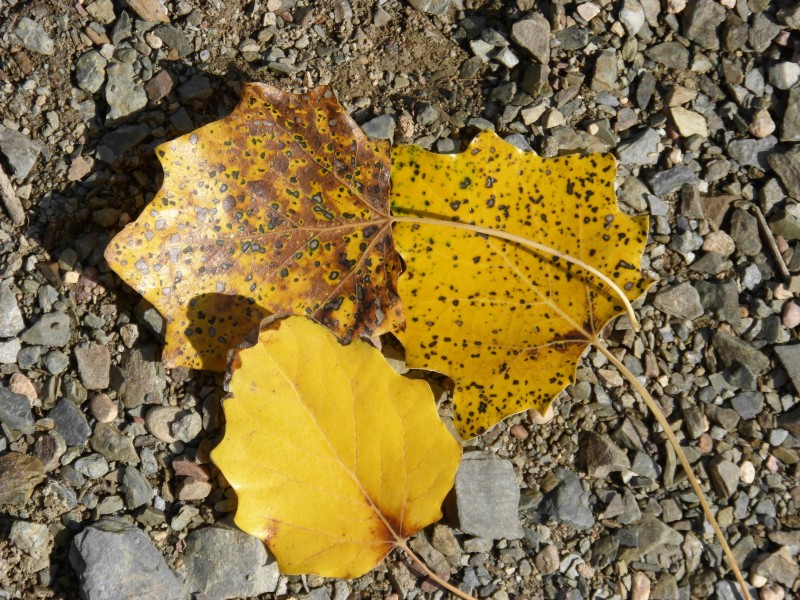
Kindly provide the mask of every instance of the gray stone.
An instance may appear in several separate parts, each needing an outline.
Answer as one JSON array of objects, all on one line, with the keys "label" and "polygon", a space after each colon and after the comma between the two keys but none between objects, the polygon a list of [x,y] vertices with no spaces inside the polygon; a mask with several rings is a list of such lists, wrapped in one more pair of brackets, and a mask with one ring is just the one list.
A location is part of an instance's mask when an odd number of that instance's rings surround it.
[{"label": "gray stone", "polygon": [[699,295],[701,303],[705,311],[711,314],[719,321],[724,321],[736,326],[741,322],[738,288],[735,282],[731,280],[719,281],[721,282],[701,281],[697,282],[694,286]]},{"label": "gray stone", "polygon": [[170,48],[176,51],[181,58],[188,56],[192,52],[192,48],[183,32],[179,29],[170,25],[160,25],[154,29],[155,34]]},{"label": "gray stone", "polygon": [[619,558],[624,561],[629,562],[636,560],[666,545],[679,546],[683,541],[683,536],[678,532],[652,515],[645,513],[641,521],[629,529],[636,540],[636,546],[625,549],[621,552]]},{"label": "gray stone", "polygon": [[455,490],[459,524],[460,529],[467,533],[488,539],[517,539],[524,536],[519,519],[518,510],[520,493],[511,461],[494,459],[489,454],[477,453],[476,457],[468,454],[463,457],[455,478]]},{"label": "gray stone", "polygon": [[25,326],[22,315],[16,300],[16,297],[7,284],[4,283],[0,285],[0,338],[4,338],[16,336]]},{"label": "gray stone", "polygon": [[43,315],[34,325],[22,333],[20,340],[27,344],[40,346],[55,347],[61,347],[65,346],[69,343],[72,333],[72,323],[68,316],[58,311],[54,311]]},{"label": "gray stone", "polygon": [[661,137],[654,129],[648,128],[632,137],[625,140],[618,145],[617,150],[617,155],[620,161],[627,165],[655,165],[658,161],[659,156],[658,149],[658,145],[661,141]]},{"label": "gray stone", "polygon": [[86,6],[86,11],[96,20],[103,24],[111,24],[115,19],[114,6],[112,0],[96,0]]},{"label": "gray stone", "polygon": [[711,462],[709,466],[709,471],[711,482],[717,495],[722,499],[729,499],[738,488],[740,470],[738,466],[730,461],[726,460],[720,456],[716,456]]},{"label": "gray stone", "polygon": [[704,48],[710,50],[719,50],[719,36],[717,32],[717,27],[722,24],[726,17],[726,9],[713,0],[696,0],[688,3],[687,8],[683,13],[682,25],[684,37],[695,42]]},{"label": "gray stone", "polygon": [[149,137],[151,130],[147,125],[130,125],[119,128],[104,135],[98,143],[96,153],[99,160],[112,165],[129,150],[133,148]]},{"label": "gray stone", "polygon": [[737,394],[730,401],[733,408],[743,419],[751,419],[760,414],[763,409],[765,400],[764,394],[760,392],[751,391]]},{"label": "gray stone", "polygon": [[169,568],[161,555],[144,532],[134,526],[118,521],[107,519],[93,524],[75,536],[70,547],[69,560],[78,577],[81,594],[87,600],[117,600],[121,598],[135,598],[157,600],[176,600],[184,597],[180,582]]},{"label": "gray stone", "polygon": [[23,17],[18,21],[13,33],[19,40],[21,45],[31,51],[48,56],[53,54],[55,49],[53,40],[48,35],[41,23],[27,17]]},{"label": "gray stone", "polygon": [[406,0],[413,8],[422,12],[435,15],[440,16],[445,14],[450,4],[450,0]]},{"label": "gray stone", "polygon": [[121,487],[126,506],[130,510],[134,509],[149,503],[154,494],[154,490],[146,479],[136,468],[130,467],[125,467],[123,474]]},{"label": "gray stone", "polygon": [[652,97],[657,82],[654,75],[649,71],[644,71],[640,76],[635,96],[637,105],[644,111],[647,107]]},{"label": "gray stone", "polygon": [[789,195],[800,201],[800,145],[794,145],[791,149],[785,152],[773,154],[768,157],[767,161],[770,167],[775,171]]},{"label": "gray stone", "polygon": [[573,51],[583,49],[588,43],[588,32],[586,28],[575,25],[564,29],[556,33],[555,37],[563,51]]},{"label": "gray stone", "polygon": [[390,115],[381,115],[370,120],[362,125],[362,129],[367,136],[376,139],[393,141],[396,124],[394,118]]},{"label": "gray stone", "polygon": [[782,584],[790,589],[792,589],[796,580],[800,577],[800,566],[789,548],[785,546],[770,554],[761,556],[755,561],[750,570],[753,573],[762,576],[768,581]]},{"label": "gray stone", "polygon": [[730,12],[725,21],[722,32],[722,48],[727,51],[734,52],[742,48],[747,41],[749,30],[747,23],[733,12]]},{"label": "gray stone", "polygon": [[264,544],[257,538],[236,529],[216,525],[195,530],[187,536],[184,557],[187,591],[207,600],[223,600],[256,596],[276,592],[279,575],[277,564],[270,556]]},{"label": "gray stone", "polygon": [[637,0],[624,0],[619,11],[619,20],[625,28],[629,36],[635,36],[641,29],[644,25],[645,21],[645,15],[642,7]]},{"label": "gray stone", "polygon": [[54,375],[58,375],[64,372],[69,365],[69,359],[67,355],[58,350],[52,350],[42,357],[42,363],[49,372]]},{"label": "gray stone", "polygon": [[107,474],[110,469],[107,461],[99,454],[94,453],[82,457],[76,460],[73,464],[74,469],[91,480],[99,479]]},{"label": "gray stone", "polygon": [[659,170],[649,177],[648,181],[654,193],[659,196],[663,196],[674,192],[680,190],[683,185],[688,184],[693,185],[698,182],[698,178],[696,174],[684,165],[678,165],[667,170]]},{"label": "gray stone", "polygon": [[730,156],[742,165],[760,168],[761,170],[765,171],[770,167],[766,159],[774,150],[777,143],[775,136],[769,136],[762,139],[735,139],[728,143],[727,149]]},{"label": "gray stone", "polygon": [[781,236],[790,241],[800,240],[800,204],[787,204],[785,208],[776,212],[770,219],[769,226],[773,233]]},{"label": "gray stone", "polygon": [[773,39],[780,33],[781,28],[778,24],[773,22],[766,12],[758,12],[755,16],[751,25],[749,33],[749,38],[750,46],[755,52],[760,54],[769,48]]},{"label": "gray stone", "polygon": [[738,363],[748,366],[755,373],[760,374],[766,371],[770,366],[770,361],[764,354],[747,343],[738,338],[717,329],[712,338],[712,344],[726,368]]},{"label": "gray stone", "polygon": [[652,60],[668,68],[680,70],[684,70],[688,68],[689,64],[689,50],[677,42],[664,42],[650,47],[645,51],[645,55]]},{"label": "gray stone", "polygon": [[134,408],[143,404],[161,404],[166,383],[163,365],[160,360],[160,352],[158,347],[150,345],[132,349],[124,358],[119,370],[115,371],[114,386],[120,393],[120,397],[126,409]]},{"label": "gray stone", "polygon": [[85,53],[79,57],[75,64],[75,79],[78,86],[84,91],[92,95],[101,88],[105,80],[107,61],[99,52],[94,50]]},{"label": "gray stone", "polygon": [[86,443],[91,432],[91,430],[83,413],[79,407],[65,398],[62,398],[48,414],[47,416],[53,420],[55,424],[55,429],[60,433],[67,445],[71,446],[82,445]]},{"label": "gray stone", "polygon": [[789,92],[786,109],[783,115],[781,134],[781,139],[790,142],[800,142],[800,86],[794,88]]},{"label": "gray stone", "polygon": [[100,390],[108,388],[109,384],[111,361],[110,352],[107,346],[96,343],[87,343],[80,346],[75,349],[75,354],[78,370],[84,387],[88,390]]},{"label": "gray stone", "polygon": [[584,431],[580,433],[578,459],[585,467],[587,472],[591,477],[600,478],[606,478],[610,473],[615,472],[627,471],[631,468],[631,464],[625,452],[618,447],[609,439],[589,431]]},{"label": "gray stone", "polygon": [[704,311],[698,292],[687,282],[661,289],[656,295],[653,302],[655,307],[663,312],[685,320],[691,320],[702,315]]},{"label": "gray stone", "polygon": [[21,550],[33,559],[33,564],[27,564],[24,570],[33,573],[48,567],[50,562],[49,555],[52,545],[52,538],[47,524],[24,521],[15,521],[11,527],[8,538],[12,545]]},{"label": "gray stone", "polygon": [[19,132],[0,125],[0,151],[6,158],[13,174],[20,180],[25,179],[32,169],[35,162],[42,150],[42,145],[32,140],[27,136]]},{"label": "gray stone", "polygon": [[21,349],[21,343],[19,339],[14,338],[7,341],[0,341],[0,364],[13,364],[17,363],[19,353]]},{"label": "gray stone", "polygon": [[789,376],[794,386],[797,393],[800,394],[800,344],[796,345],[775,346],[774,350]]},{"label": "gray stone", "polygon": [[754,256],[760,253],[762,249],[758,227],[758,223],[756,217],[742,209],[736,209],[731,216],[730,229],[730,236],[734,241],[739,252],[747,256]]},{"label": "gray stone", "polygon": [[614,90],[618,86],[617,61],[616,51],[613,48],[600,52],[596,61],[591,85],[591,89],[601,92]]},{"label": "gray stone", "polygon": [[769,81],[775,87],[782,90],[791,90],[800,79],[800,64],[787,61],[777,63],[770,67],[769,72]]},{"label": "gray stone", "polygon": [[0,421],[9,428],[20,432],[24,434],[32,433],[34,429],[34,420],[29,400],[26,396],[12,392],[4,386],[0,385]]},{"label": "gray stone", "polygon": [[546,65],[549,61],[550,49],[550,23],[543,15],[537,12],[529,18],[517,21],[512,26],[511,35],[511,39],[516,43],[528,51],[538,62]]},{"label": "gray stone", "polygon": [[108,79],[105,89],[105,97],[109,107],[107,119],[113,125],[145,107],[147,103],[147,97],[144,88],[134,80],[134,72],[132,64],[122,63],[111,63],[106,70]]},{"label": "gray stone", "polygon": [[200,100],[208,98],[212,95],[213,91],[209,78],[203,75],[197,74],[192,77],[177,89],[178,95],[182,103],[187,103],[193,100]]},{"label": "gray stone", "polygon": [[594,526],[595,520],[589,505],[589,493],[584,491],[579,478],[572,472],[566,469],[559,468],[555,471],[560,484],[543,496],[537,510],[541,516],[578,529],[588,529]]},{"label": "gray stone", "polygon": [[110,424],[98,422],[95,426],[94,433],[90,441],[92,449],[104,456],[108,461],[121,462],[128,464],[136,464],[140,461],[131,438],[123,434]]}]

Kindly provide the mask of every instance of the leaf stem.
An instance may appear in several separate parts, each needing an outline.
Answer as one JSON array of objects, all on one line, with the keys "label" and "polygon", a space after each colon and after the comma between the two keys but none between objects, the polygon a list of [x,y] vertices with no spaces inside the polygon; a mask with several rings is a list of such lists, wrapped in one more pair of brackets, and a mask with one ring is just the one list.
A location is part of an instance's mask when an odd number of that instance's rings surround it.
[{"label": "leaf stem", "polygon": [[625,294],[614,281],[597,269],[579,259],[550,247],[520,236],[500,230],[457,221],[451,221],[440,219],[400,216],[392,215],[390,218],[393,223],[406,223],[422,225],[436,225],[450,227],[474,232],[480,234],[502,239],[543,253],[551,255],[570,263],[590,273],[609,286],[613,293],[617,296],[624,306],[634,331],[638,332],[641,328],[634,311],[633,307]]},{"label": "leaf stem", "polygon": [[441,578],[434,572],[406,545],[405,541],[398,541],[396,546],[404,551],[415,564],[432,580],[441,587],[447,590],[459,598],[466,600],[477,600],[477,599],[449,583]]},{"label": "leaf stem", "polygon": [[661,409],[646,389],[627,368],[624,364],[613,355],[596,336],[590,343],[605,356],[634,387],[664,431],[680,462],[698,498],[703,511],[708,519],[741,588],[746,600],[752,600],[747,586],[731,550],[712,512],[700,485],[687,458]]}]

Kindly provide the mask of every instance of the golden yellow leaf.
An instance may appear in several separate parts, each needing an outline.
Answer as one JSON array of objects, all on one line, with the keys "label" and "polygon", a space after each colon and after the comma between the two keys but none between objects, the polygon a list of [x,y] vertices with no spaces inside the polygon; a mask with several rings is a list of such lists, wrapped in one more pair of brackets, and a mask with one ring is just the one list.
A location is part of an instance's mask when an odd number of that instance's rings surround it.
[{"label": "golden yellow leaf", "polygon": [[404,325],[395,285],[400,263],[393,247],[388,207],[389,143],[367,139],[326,86],[302,95],[292,95],[263,84],[245,84],[240,104],[229,116],[156,148],[165,173],[163,186],[139,218],[114,238],[106,250],[106,259],[120,277],[150,301],[167,319],[166,343],[163,359],[166,365],[225,370],[227,351],[238,344],[267,314],[312,316],[344,340],[361,335],[378,335]]},{"label": "golden yellow leaf", "polygon": [[[464,438],[477,436],[507,416],[533,407],[543,415],[553,398],[573,379],[578,358],[607,322],[623,310],[622,302],[594,275],[562,259],[497,238],[440,225],[399,222],[395,225],[395,242],[408,267],[398,282],[408,324],[398,335],[405,348],[409,367],[437,370],[455,381],[455,426]],[[639,275],[640,257],[647,238],[648,218],[626,216],[618,211],[614,194],[615,160],[610,154],[575,155],[546,159],[511,146],[487,130],[477,136],[463,154],[438,155],[414,146],[397,146],[392,153],[392,209],[395,216],[427,217],[478,225],[525,238],[579,259],[612,279],[633,300],[645,291],[650,282]]]},{"label": "golden yellow leaf", "polygon": [[452,486],[461,453],[460,446],[438,417],[431,390],[424,381],[407,379],[394,372],[379,351],[360,339],[345,347],[327,330],[302,317],[289,317],[262,328],[257,344],[233,356],[228,398],[223,404],[226,421],[225,437],[211,456],[237,493],[238,505],[235,521],[240,528],[263,539],[275,556],[284,574],[314,573],[326,576],[352,578],[368,572],[407,537],[441,517],[440,504]]}]

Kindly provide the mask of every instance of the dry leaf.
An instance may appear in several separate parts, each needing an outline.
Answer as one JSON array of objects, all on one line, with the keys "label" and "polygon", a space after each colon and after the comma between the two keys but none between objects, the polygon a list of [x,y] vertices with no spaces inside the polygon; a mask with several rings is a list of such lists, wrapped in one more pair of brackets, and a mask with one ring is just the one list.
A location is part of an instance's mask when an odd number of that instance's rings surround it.
[{"label": "dry leaf", "polygon": [[227,426],[223,441],[211,456],[238,494],[235,522],[241,529],[265,540],[284,574],[314,573],[326,576],[352,578],[368,572],[407,537],[441,517],[440,505],[452,485],[461,454],[461,448],[438,417],[431,390],[424,381],[407,379],[394,372],[379,351],[360,339],[343,347],[329,331],[305,318],[289,317],[264,327],[255,346],[238,352],[233,356],[228,398],[223,404]]},{"label": "dry leaf", "polygon": [[400,262],[393,248],[388,211],[389,143],[368,140],[326,86],[302,95],[292,95],[263,84],[245,84],[239,105],[231,115],[156,148],[165,172],[164,184],[142,215],[113,239],[106,252],[106,259],[118,275],[153,304],[168,319],[163,360],[167,365],[224,370],[227,351],[239,343],[266,315],[309,315],[345,340],[361,335],[376,335],[402,327],[403,318],[395,287]]},{"label": "dry leaf", "polygon": [[[410,367],[437,370],[455,381],[455,425],[464,438],[475,437],[509,415],[532,407],[544,415],[552,399],[573,379],[577,362],[587,345],[623,307],[622,303],[591,275],[572,264],[499,239],[438,225],[414,225],[400,222],[395,225],[395,242],[408,267],[398,284],[408,322],[406,330],[398,335],[406,350],[406,361]],[[392,181],[392,210],[396,214],[466,222],[522,236],[577,258],[609,276],[632,300],[644,292],[650,283],[639,275],[640,257],[647,239],[648,219],[625,216],[618,211],[614,194],[615,160],[610,154],[575,155],[546,159],[507,144],[490,131],[480,133],[462,155],[436,155],[411,145],[393,148]]]}]

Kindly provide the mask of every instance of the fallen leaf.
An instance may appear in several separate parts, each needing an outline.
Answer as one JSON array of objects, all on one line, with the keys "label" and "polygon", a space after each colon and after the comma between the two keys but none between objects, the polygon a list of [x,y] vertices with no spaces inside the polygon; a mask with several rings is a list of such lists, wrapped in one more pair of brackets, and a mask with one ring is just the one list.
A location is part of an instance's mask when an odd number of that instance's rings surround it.
[{"label": "fallen leaf", "polygon": [[227,429],[222,443],[212,451],[212,459],[238,494],[235,522],[240,528],[264,540],[277,559],[282,574],[314,573],[325,576],[351,578],[367,573],[406,538],[441,517],[441,503],[452,486],[461,453],[460,446],[437,416],[432,393],[425,381],[404,378],[393,371],[378,350],[360,339],[344,347],[327,330],[305,318],[291,317],[263,326],[256,344],[233,355],[228,398],[223,403]]},{"label": "fallen leaf", "polygon": [[241,102],[231,115],[156,148],[165,172],[164,184],[140,217],[114,238],[106,251],[106,259],[119,276],[154,305],[167,319],[166,344],[162,360],[169,366],[224,370],[227,352],[268,314],[313,316],[344,341],[359,335],[376,336],[404,325],[395,285],[400,263],[393,247],[388,207],[389,143],[368,140],[326,86],[302,95],[292,95],[263,84],[244,84]]},{"label": "fallen leaf", "polygon": [[[560,259],[500,239],[442,225],[401,223],[395,224],[395,242],[408,267],[398,283],[408,324],[398,335],[405,348],[408,367],[436,370],[454,379],[455,427],[464,438],[475,437],[509,415],[531,408],[544,415],[552,399],[574,378],[577,360],[607,322],[623,310],[623,304],[594,275]],[[437,155],[414,146],[397,146],[392,155],[392,209],[394,214],[465,222],[521,236],[579,259],[608,276],[633,300],[645,291],[650,282],[639,275],[640,257],[647,238],[648,218],[626,216],[618,211],[614,194],[615,160],[611,154],[575,155],[546,159],[507,144],[493,133],[484,130],[461,155]]]}]

